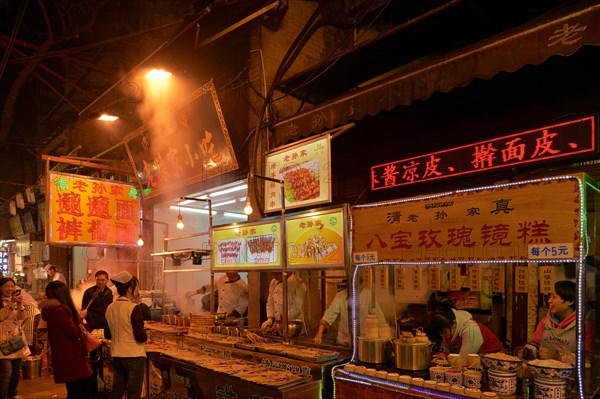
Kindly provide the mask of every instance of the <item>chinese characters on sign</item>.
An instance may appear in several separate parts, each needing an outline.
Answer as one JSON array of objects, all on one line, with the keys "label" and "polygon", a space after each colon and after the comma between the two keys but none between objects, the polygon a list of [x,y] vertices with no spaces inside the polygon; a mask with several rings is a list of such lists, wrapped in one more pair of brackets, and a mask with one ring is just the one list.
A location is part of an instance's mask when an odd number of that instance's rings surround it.
[{"label": "chinese characters on sign", "polygon": [[458,291],[461,289],[460,276],[460,266],[450,266],[450,290],[453,291]]},{"label": "chinese characters on sign", "polygon": [[432,267],[428,269],[429,273],[429,282],[430,290],[435,291],[439,291],[441,288],[441,271],[439,267]]},{"label": "chinese characters on sign", "polygon": [[387,273],[388,271],[386,266],[378,266],[380,267],[376,267],[377,285],[379,288],[386,289],[388,288],[388,282]]},{"label": "chinese characters on sign", "polygon": [[415,290],[420,291],[422,287],[422,268],[418,267],[416,267],[411,270],[412,276],[412,289]]},{"label": "chinese characters on sign", "polygon": [[553,293],[555,280],[554,273],[554,266],[539,266],[540,293],[545,294],[549,294]]},{"label": "chinese characters on sign", "polygon": [[573,259],[573,243],[555,243],[557,244],[529,245],[529,251],[528,249],[530,259]]},{"label": "chinese characters on sign", "polygon": [[385,189],[462,175],[516,166],[522,164],[546,161],[553,159],[577,156],[597,152],[595,136],[596,132],[594,116],[576,120],[485,141],[425,155],[371,167],[371,190]]},{"label": "chinese characters on sign", "polygon": [[478,265],[471,265],[473,266],[469,266],[469,278],[470,290],[473,291],[481,291],[482,283],[482,278],[481,267]]},{"label": "chinese characters on sign", "polygon": [[47,239],[49,243],[77,245],[134,245],[138,239],[140,206],[139,199],[139,191],[132,185],[82,176],[51,172],[48,176],[48,220]]},{"label": "chinese characters on sign", "polygon": [[[515,183],[478,190],[460,191],[441,196],[426,197],[354,206],[352,210],[353,226],[353,249],[358,253],[376,251],[379,262],[413,262],[476,261],[491,260],[511,261],[541,258],[529,249],[539,247],[539,253],[548,256],[554,252],[563,259],[577,259],[580,242],[580,190],[577,177],[560,177],[554,179]],[[539,198],[546,199],[540,203]]]},{"label": "chinese characters on sign", "polygon": [[496,266],[492,268],[492,280],[491,282],[492,292],[497,293],[504,293],[505,289],[505,273],[504,266]]},{"label": "chinese characters on sign", "polygon": [[[267,154],[265,169],[268,177],[284,181],[285,210],[310,205],[331,202],[330,140],[329,135],[301,142],[285,149]],[[281,209],[281,185],[276,182],[265,182],[265,212],[273,212]]]},{"label": "chinese characters on sign", "polygon": [[[288,268],[303,267],[314,267],[343,268],[346,263],[346,253],[345,249],[347,240],[346,222],[347,218],[347,207],[315,212],[311,212],[309,217],[303,214],[286,218]],[[361,258],[368,259],[372,258],[366,254]]]},{"label": "chinese characters on sign", "polygon": [[404,268],[402,267],[396,267],[394,268],[395,276],[395,289],[398,290],[405,290],[406,286],[406,272]]},{"label": "chinese characters on sign", "polygon": [[529,284],[528,273],[528,266],[515,266],[515,282],[514,293],[527,293]]},{"label": "chinese characters on sign", "polygon": [[167,191],[200,181],[237,169],[238,165],[213,82],[211,81],[184,97],[180,104],[169,110],[164,110],[162,117],[144,124],[124,138],[128,153],[142,187],[144,197],[149,198],[163,193]]}]

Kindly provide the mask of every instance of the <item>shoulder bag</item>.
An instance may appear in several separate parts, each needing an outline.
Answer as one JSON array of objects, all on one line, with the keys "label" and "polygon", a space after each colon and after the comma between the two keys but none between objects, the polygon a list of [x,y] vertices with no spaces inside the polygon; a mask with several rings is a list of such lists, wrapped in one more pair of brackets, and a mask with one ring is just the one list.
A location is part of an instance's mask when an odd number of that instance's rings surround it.
[{"label": "shoulder bag", "polygon": [[1,343],[0,344],[0,350],[5,356],[16,352],[24,347],[25,343],[20,335],[16,335]]},{"label": "shoulder bag", "polygon": [[80,323],[80,328],[82,332],[81,340],[83,347],[87,353],[93,352],[97,349],[102,345],[102,341],[90,334],[84,326]]}]

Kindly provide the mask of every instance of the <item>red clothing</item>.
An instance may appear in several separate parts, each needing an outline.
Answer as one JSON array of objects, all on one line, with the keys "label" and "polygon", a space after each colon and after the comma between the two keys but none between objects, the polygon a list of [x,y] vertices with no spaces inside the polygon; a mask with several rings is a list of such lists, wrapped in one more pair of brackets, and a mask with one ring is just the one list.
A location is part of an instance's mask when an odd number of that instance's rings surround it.
[{"label": "red clothing", "polygon": [[40,305],[42,317],[47,323],[48,338],[51,349],[52,366],[54,374],[54,379],[55,383],[64,383],[78,380],[89,377],[92,373],[91,365],[85,354],[81,343],[79,340],[82,334],[80,327],[76,325],[67,308],[63,307],[56,299],[44,300]]},{"label": "red clothing", "polygon": [[500,340],[496,336],[488,327],[481,323],[476,320],[474,320],[480,328],[481,333],[483,337],[483,343],[480,349],[479,348],[479,353],[489,353],[506,352]]}]

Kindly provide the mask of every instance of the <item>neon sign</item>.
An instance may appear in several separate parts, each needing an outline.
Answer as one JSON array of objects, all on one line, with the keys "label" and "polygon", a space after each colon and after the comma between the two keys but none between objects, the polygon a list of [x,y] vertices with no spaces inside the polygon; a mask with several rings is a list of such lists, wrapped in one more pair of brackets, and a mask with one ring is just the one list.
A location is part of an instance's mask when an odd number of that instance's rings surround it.
[{"label": "neon sign", "polygon": [[575,120],[501,137],[463,146],[379,165],[371,166],[371,190],[379,190],[470,174],[511,167],[518,165],[537,163],[584,154],[590,154],[597,151],[595,117],[591,116]]}]

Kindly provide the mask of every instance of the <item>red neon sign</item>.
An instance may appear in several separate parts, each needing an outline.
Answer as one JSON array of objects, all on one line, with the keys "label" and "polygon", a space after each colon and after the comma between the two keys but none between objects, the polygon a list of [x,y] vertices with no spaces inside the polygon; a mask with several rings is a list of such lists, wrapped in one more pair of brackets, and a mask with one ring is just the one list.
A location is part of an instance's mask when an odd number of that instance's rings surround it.
[{"label": "red neon sign", "polygon": [[595,117],[591,116],[575,120],[484,141],[472,144],[379,165],[371,166],[371,190],[379,190],[476,173],[533,163],[538,163],[561,158],[572,157],[576,155],[593,153],[597,151],[596,140]]}]

